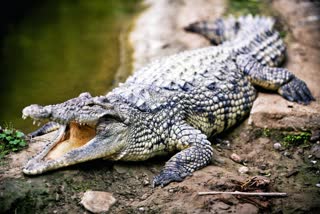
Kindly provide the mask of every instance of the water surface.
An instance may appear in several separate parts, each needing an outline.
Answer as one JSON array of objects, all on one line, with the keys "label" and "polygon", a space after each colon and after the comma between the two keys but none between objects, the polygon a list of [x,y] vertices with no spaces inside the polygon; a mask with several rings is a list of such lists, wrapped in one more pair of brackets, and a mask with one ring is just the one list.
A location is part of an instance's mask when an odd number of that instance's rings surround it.
[{"label": "water surface", "polygon": [[43,105],[57,103],[76,96],[83,92],[87,91],[94,95],[100,95],[106,93],[112,86],[115,73],[119,65],[119,35],[131,21],[133,17],[141,7],[138,0],[57,0],[55,1],[42,1],[36,4],[23,18],[12,24],[9,31],[2,37],[0,67],[1,72],[0,81],[0,125],[10,124],[14,127],[27,132],[33,130],[31,120],[25,121],[21,119],[21,111],[25,106],[35,103]]}]

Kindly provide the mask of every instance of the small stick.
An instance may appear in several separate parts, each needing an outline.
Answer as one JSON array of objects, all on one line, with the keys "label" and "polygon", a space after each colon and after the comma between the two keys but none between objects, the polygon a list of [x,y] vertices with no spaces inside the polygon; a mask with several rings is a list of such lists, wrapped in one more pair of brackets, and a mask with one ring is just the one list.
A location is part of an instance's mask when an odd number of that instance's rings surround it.
[{"label": "small stick", "polygon": [[211,192],[199,192],[198,195],[207,195],[224,194],[239,195],[256,196],[279,196],[283,197],[287,196],[287,193],[277,192],[241,192],[237,191],[233,192],[223,192],[217,191],[213,191]]}]

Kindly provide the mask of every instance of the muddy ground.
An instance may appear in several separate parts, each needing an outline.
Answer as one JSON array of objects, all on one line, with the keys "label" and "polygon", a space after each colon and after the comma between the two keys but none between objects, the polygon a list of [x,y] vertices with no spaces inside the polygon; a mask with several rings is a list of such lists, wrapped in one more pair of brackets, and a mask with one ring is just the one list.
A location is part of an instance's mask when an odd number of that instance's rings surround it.
[{"label": "muddy ground", "polygon": [[[279,120],[283,121],[283,117],[265,119],[264,129],[249,120],[243,121],[240,126],[230,131],[221,137],[224,141],[212,144],[215,149],[214,159],[211,164],[203,169],[198,171],[180,183],[173,183],[163,188],[151,188],[152,179],[160,170],[169,157],[155,158],[149,161],[136,163],[114,162],[98,160],[59,170],[39,176],[24,176],[20,169],[27,159],[43,146],[38,142],[32,142],[28,148],[17,154],[12,154],[0,161],[0,213],[88,213],[80,203],[83,193],[89,189],[94,190],[111,192],[117,200],[116,204],[111,208],[110,213],[264,213],[319,213],[320,207],[320,188],[316,186],[320,181],[320,147],[315,130],[319,129],[320,123],[318,113],[319,100],[312,106],[313,111],[303,110],[305,117],[297,113],[297,118],[304,117],[310,120],[310,126],[303,125],[291,127],[288,123],[281,126],[277,126]],[[277,16],[286,30],[285,40],[289,44],[288,53],[287,67],[297,66],[312,76],[319,72],[319,19],[317,5],[310,1],[272,1],[270,5],[271,9]],[[197,192],[206,191],[231,191],[242,190],[241,185],[254,176],[261,176],[270,181],[269,185],[262,187],[247,187],[248,191],[262,190],[288,193],[288,197],[277,198],[234,196],[224,194],[212,196],[199,196]],[[165,53],[170,53],[189,48],[207,45],[205,41],[194,40],[194,35],[187,36],[178,41],[173,37],[169,44],[155,43],[159,46],[151,46],[159,50],[169,48]],[[197,13],[203,18],[223,15],[227,3],[223,1],[199,1],[196,8],[194,5],[189,6],[195,10],[202,4],[212,3],[216,7]],[[294,139],[303,134],[312,132],[313,138],[312,142],[308,133],[305,141],[296,141],[292,145],[284,140],[289,138]],[[174,7],[181,7],[181,14],[189,14],[192,10],[184,7],[189,4],[184,1],[175,1]],[[311,89],[318,100],[320,99],[317,81],[318,75],[309,82],[316,81]],[[285,108],[296,109],[286,114],[299,112],[299,106],[295,106],[285,103]],[[233,152],[242,158],[239,164],[229,158]],[[247,166],[249,172],[240,174],[239,167]],[[261,95],[268,98],[279,99],[276,95]],[[274,143],[281,143],[281,149],[274,149]],[[172,26],[169,21],[162,20],[164,25],[168,27]],[[186,23],[180,20],[174,27],[178,27]],[[277,105],[277,100],[273,101],[267,105]],[[156,49],[151,55],[158,56]],[[144,63],[142,59],[136,66]],[[218,142],[214,138],[211,142]],[[192,21],[196,17],[188,19]]]}]

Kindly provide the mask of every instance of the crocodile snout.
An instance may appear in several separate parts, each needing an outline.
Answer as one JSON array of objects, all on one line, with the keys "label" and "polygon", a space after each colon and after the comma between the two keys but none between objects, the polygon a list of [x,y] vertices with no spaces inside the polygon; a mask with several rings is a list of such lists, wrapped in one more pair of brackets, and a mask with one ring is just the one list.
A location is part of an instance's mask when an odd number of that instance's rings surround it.
[{"label": "crocodile snout", "polygon": [[51,114],[51,110],[49,108],[45,107],[35,104],[28,106],[23,109],[22,114],[22,118],[25,119],[28,117],[31,117],[33,119],[44,119],[48,118]]}]

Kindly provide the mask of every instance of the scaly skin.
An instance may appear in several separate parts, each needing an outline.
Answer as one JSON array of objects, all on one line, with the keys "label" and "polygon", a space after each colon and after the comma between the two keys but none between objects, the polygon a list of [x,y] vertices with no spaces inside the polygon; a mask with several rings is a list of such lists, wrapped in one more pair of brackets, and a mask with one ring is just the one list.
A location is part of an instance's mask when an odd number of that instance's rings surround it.
[{"label": "scaly skin", "polygon": [[[219,45],[180,53],[154,61],[133,75],[125,82],[105,96],[93,97],[86,93],[60,104],[44,106],[32,105],[23,109],[23,117],[30,117],[36,120],[50,119],[60,125],[57,137],[39,154],[28,162],[23,171],[27,174],[38,174],[51,170],[98,158],[114,160],[137,161],[144,160],[157,155],[177,152],[167,163],[159,175],[154,178],[153,184],[163,186],[173,181],[181,181],[193,172],[209,164],[212,158],[213,150],[207,137],[221,133],[245,118],[248,114],[256,97],[255,85],[278,93],[288,100],[304,104],[310,103],[314,99],[304,82],[285,69],[269,67],[278,65],[282,61],[285,48],[277,32],[273,30],[273,22],[272,18],[246,16],[236,19],[232,17],[211,22],[197,22],[185,29],[202,35]],[[48,125],[33,133],[33,136],[47,132],[54,125]],[[64,149],[71,145],[77,145],[73,148]]]}]

